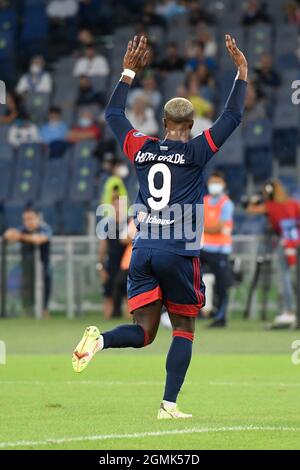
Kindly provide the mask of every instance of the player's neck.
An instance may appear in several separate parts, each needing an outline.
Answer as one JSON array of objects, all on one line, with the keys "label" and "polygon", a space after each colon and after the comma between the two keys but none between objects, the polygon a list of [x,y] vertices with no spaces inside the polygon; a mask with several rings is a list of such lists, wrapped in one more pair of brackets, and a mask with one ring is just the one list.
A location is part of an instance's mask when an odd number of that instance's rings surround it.
[{"label": "player's neck", "polygon": [[186,142],[189,140],[189,136],[190,132],[185,130],[168,130],[166,133],[165,140],[178,141]]}]

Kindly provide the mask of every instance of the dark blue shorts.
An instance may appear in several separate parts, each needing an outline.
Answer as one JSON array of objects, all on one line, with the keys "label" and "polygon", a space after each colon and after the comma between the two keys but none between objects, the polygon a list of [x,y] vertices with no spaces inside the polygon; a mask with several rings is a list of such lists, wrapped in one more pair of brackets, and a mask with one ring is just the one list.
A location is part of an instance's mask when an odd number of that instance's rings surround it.
[{"label": "dark blue shorts", "polygon": [[135,248],[133,251],[130,265],[127,285],[129,309],[131,312],[161,298],[169,313],[173,313],[186,316],[196,317],[200,309],[205,303],[205,288],[201,278],[199,257],[191,257],[180,255],[165,251],[149,248]]}]

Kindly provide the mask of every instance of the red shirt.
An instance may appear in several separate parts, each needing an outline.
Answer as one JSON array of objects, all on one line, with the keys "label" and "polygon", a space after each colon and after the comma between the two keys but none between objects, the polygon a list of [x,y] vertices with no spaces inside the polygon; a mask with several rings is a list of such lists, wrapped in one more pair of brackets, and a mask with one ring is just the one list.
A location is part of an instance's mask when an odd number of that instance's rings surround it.
[{"label": "red shirt", "polygon": [[287,220],[294,221],[295,225],[300,225],[300,203],[296,200],[292,199],[288,199],[285,203],[281,203],[270,200],[265,203],[267,211],[267,215],[271,223],[274,230],[280,235],[284,235],[282,232],[282,223]]}]

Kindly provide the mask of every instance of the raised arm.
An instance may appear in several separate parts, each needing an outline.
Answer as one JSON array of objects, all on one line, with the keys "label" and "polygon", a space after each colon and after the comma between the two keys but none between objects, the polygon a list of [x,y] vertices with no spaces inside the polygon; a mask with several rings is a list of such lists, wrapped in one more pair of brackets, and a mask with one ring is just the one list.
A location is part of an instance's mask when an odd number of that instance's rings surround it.
[{"label": "raised arm", "polygon": [[147,64],[148,57],[147,38],[143,36],[139,39],[136,35],[133,41],[129,41],[126,53],[124,57],[123,66],[124,69],[121,78],[114,91],[109,102],[105,112],[105,118],[120,144],[123,149],[124,147],[125,139],[133,127],[125,115],[125,110],[128,92],[136,74]]},{"label": "raised arm", "polygon": [[233,87],[225,105],[223,112],[206,134],[207,140],[209,140],[210,146],[216,151],[228,138],[241,122],[244,106],[247,84],[248,66],[247,61],[243,53],[237,47],[235,39],[228,35],[225,36],[226,45],[228,52],[236,66],[238,71]]}]

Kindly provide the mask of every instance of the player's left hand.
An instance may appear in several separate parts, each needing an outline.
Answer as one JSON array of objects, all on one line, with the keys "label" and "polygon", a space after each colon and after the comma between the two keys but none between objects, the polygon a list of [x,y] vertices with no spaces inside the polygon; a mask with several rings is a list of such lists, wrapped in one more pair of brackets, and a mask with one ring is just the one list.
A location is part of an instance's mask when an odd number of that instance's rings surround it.
[{"label": "player's left hand", "polygon": [[247,61],[244,54],[238,49],[235,39],[233,38],[228,34],[226,34],[225,37],[226,47],[228,51],[230,56],[237,67],[238,68],[247,68],[248,66]]},{"label": "player's left hand", "polygon": [[147,65],[148,61],[149,51],[147,47],[147,39],[144,35],[139,38],[136,35],[133,40],[134,41],[129,41],[126,53],[124,59],[123,64],[123,68],[132,70],[137,73],[141,70]]}]

